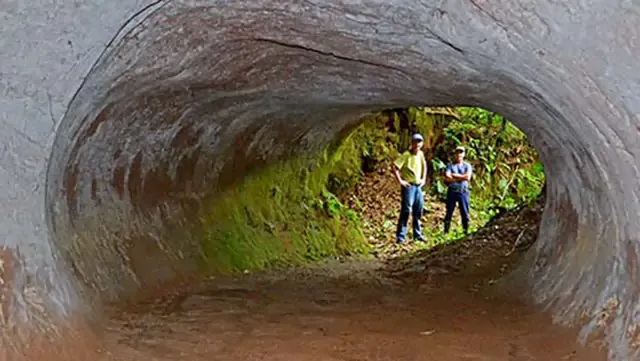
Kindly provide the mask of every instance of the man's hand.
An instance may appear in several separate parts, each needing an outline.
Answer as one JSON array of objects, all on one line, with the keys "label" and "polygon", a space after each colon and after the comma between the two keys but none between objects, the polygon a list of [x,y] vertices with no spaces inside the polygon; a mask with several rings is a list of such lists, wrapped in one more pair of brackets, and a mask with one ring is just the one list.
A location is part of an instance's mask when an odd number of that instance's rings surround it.
[{"label": "man's hand", "polygon": [[410,186],[409,182],[406,181],[402,179],[400,179],[400,183],[402,187],[406,187],[405,188]]},{"label": "man's hand", "polygon": [[419,188],[422,188],[426,183],[426,179],[422,179],[419,183]]}]

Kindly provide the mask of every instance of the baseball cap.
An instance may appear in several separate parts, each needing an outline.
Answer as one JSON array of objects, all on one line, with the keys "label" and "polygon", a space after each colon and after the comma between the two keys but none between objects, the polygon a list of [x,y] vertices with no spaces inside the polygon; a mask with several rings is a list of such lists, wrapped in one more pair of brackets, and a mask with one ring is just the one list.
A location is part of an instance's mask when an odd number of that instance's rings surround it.
[{"label": "baseball cap", "polygon": [[424,140],[422,136],[423,135],[421,135],[417,133],[412,136],[412,141],[422,141]]},{"label": "baseball cap", "polygon": [[465,152],[465,148],[462,146],[457,146],[455,149],[456,154],[457,152],[461,152],[463,153]]}]

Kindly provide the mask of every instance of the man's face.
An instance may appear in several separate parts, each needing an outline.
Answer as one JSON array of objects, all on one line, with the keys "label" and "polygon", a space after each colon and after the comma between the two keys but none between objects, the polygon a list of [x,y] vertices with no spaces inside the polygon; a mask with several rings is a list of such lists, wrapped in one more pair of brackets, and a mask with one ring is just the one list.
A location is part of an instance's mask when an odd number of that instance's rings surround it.
[{"label": "man's face", "polygon": [[412,145],[411,150],[415,152],[423,148],[423,142],[421,141],[412,141]]},{"label": "man's face", "polygon": [[463,161],[465,154],[464,152],[458,151],[457,151],[455,155],[456,157],[456,161],[459,162]]}]

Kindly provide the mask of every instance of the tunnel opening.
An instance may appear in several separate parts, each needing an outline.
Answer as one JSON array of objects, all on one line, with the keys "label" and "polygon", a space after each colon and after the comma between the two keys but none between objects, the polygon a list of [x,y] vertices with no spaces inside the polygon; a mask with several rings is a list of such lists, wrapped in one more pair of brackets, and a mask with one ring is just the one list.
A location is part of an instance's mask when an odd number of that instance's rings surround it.
[{"label": "tunnel opening", "polygon": [[[206,269],[211,267],[213,272],[243,272],[328,258],[368,253],[381,255],[367,247],[387,248],[393,244],[400,207],[399,186],[390,172],[392,161],[405,152],[412,133],[425,134],[425,166],[429,164],[422,190],[424,199],[421,213],[424,242],[413,242],[424,248],[454,241],[463,237],[460,217],[454,217],[452,233],[443,234],[447,194],[447,187],[443,181],[445,169],[453,160],[454,148],[462,144],[469,145],[467,161],[475,168],[469,205],[471,216],[470,233],[482,227],[490,220],[517,206],[522,206],[539,198],[544,184],[544,171],[534,150],[520,131],[500,115],[476,108],[408,108],[384,111],[362,117],[355,128],[349,127],[319,153],[285,160],[248,175],[237,184],[221,191],[215,201],[202,211],[202,252]],[[537,231],[525,238],[536,239]],[[521,233],[516,242],[520,246]]]},{"label": "tunnel opening", "polygon": [[[637,253],[638,215],[637,166],[619,167],[621,158],[632,163],[637,157],[634,113],[618,95],[633,94],[613,67],[604,71],[588,57],[576,58],[575,54],[599,54],[598,59],[607,59],[606,52],[584,48],[585,42],[564,38],[562,28],[579,35],[580,30],[547,3],[538,15],[518,4],[500,8],[500,2],[418,2],[326,5],[282,3],[267,8],[257,2],[210,3],[178,0],[159,3],[137,14],[112,41],[82,83],[57,130],[47,172],[45,212],[50,238],[21,249],[31,256],[14,276],[9,320],[45,336],[58,337],[77,320],[101,318],[100,305],[115,302],[189,274],[198,273],[199,235],[192,226],[200,208],[245,175],[281,160],[316,152],[368,112],[425,104],[433,106],[460,104],[491,109],[515,121],[541,155],[548,180],[538,240],[513,275],[511,286],[552,311],[558,323],[583,325],[582,336],[595,334],[606,341],[611,358],[623,360],[637,353]],[[16,337],[15,348],[20,351],[24,337]],[[612,80],[594,75],[605,72]]]}]

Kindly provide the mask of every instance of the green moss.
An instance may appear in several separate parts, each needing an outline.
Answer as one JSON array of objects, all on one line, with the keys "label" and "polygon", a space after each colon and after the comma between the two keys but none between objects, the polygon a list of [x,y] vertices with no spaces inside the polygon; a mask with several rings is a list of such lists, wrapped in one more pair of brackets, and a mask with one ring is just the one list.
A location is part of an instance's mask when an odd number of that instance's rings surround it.
[{"label": "green moss", "polygon": [[215,200],[202,219],[203,236],[202,243],[203,267],[208,271],[216,273],[228,273],[299,264],[331,257],[366,253],[368,249],[362,232],[357,214],[344,206],[325,188],[336,158],[325,152],[313,158],[301,158],[279,163],[248,176],[239,186],[224,192]]},{"label": "green moss", "polygon": [[351,191],[360,180],[364,171],[372,171],[384,161],[393,157],[397,152],[393,142],[389,138],[393,136],[386,127],[384,117],[380,114],[374,114],[362,119],[362,123],[357,128],[341,141],[335,151],[331,155],[331,169],[328,180],[328,189],[335,194],[343,195]]}]

